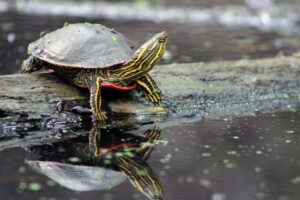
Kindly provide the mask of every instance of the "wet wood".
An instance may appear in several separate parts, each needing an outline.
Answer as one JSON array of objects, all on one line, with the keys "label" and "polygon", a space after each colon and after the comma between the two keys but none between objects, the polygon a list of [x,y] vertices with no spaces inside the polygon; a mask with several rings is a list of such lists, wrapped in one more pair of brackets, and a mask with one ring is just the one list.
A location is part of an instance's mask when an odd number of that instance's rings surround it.
[{"label": "wet wood", "polygon": [[[130,95],[109,90],[104,91],[105,111],[116,118],[125,114],[135,114],[135,119],[145,116],[154,120],[171,116],[179,118],[190,116],[213,118],[244,114],[252,114],[258,111],[267,112],[295,107],[299,104],[300,84],[299,80],[300,66],[300,57],[296,54],[289,57],[278,56],[273,58],[253,60],[244,60],[220,62],[161,65],[156,67],[151,73],[163,92],[163,102],[158,106],[149,105],[135,90]],[[87,91],[72,86],[50,73],[40,73],[38,74],[17,74],[0,77],[0,129],[6,128],[13,124],[25,121],[29,129],[33,128],[30,122],[34,121],[49,127],[49,122],[62,123],[76,123],[82,120],[80,116],[67,111],[71,105],[82,104],[87,104],[89,95]],[[62,101],[66,103],[65,112],[61,113],[57,112],[57,103]]]}]

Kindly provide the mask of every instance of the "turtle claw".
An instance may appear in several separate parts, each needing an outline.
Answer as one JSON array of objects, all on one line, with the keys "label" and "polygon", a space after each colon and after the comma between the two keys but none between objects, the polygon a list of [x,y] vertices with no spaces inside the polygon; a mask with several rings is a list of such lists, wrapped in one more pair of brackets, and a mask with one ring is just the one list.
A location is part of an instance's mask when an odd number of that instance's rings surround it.
[{"label": "turtle claw", "polygon": [[160,92],[155,92],[157,93],[145,94],[144,94],[147,101],[148,101],[154,104],[154,105],[158,105],[161,101],[161,97]]},{"label": "turtle claw", "polygon": [[22,62],[21,69],[20,68],[19,73],[32,73],[32,72],[40,70],[43,66],[43,61],[42,61],[38,59],[33,56],[29,56],[27,59]]},{"label": "turtle claw", "polygon": [[94,123],[96,121],[101,121],[99,122],[104,121],[108,119],[105,112],[98,112],[97,114],[96,112],[96,116],[94,115],[93,114],[93,118]]},{"label": "turtle claw", "polygon": [[19,71],[19,73],[30,73],[35,70],[34,69],[33,61],[34,59],[31,55],[30,57],[22,62],[22,65]]}]

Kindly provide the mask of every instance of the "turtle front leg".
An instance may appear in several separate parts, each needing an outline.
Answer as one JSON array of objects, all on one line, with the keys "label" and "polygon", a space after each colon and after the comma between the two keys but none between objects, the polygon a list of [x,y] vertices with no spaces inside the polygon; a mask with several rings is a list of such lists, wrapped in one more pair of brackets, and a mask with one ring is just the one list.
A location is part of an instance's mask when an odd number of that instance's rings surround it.
[{"label": "turtle front leg", "polygon": [[102,79],[98,77],[96,77],[95,83],[91,85],[89,89],[90,89],[90,102],[91,112],[92,110],[94,120],[101,121],[103,121],[107,119],[106,115],[101,109],[102,104],[101,97],[101,85]]},{"label": "turtle front leg", "polygon": [[40,70],[43,66],[43,61],[39,60],[40,59],[33,57],[35,56],[29,56],[27,59],[22,62],[22,67],[21,65],[20,73],[32,73],[32,72]]},{"label": "turtle front leg", "polygon": [[153,79],[147,74],[146,75],[137,80],[136,82],[138,86],[138,90],[140,90],[148,101],[155,104],[159,103],[161,100],[161,92],[160,90]]}]

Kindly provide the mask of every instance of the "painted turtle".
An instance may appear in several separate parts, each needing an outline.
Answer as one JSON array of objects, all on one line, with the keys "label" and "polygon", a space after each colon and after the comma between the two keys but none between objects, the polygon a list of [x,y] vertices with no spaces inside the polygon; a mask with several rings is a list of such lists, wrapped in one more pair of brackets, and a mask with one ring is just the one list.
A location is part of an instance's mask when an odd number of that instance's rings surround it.
[{"label": "painted turtle", "polygon": [[94,119],[101,121],[107,119],[106,115],[101,109],[101,86],[110,87],[121,90],[139,89],[148,101],[155,104],[160,102],[161,98],[161,92],[154,81],[148,74],[157,61],[159,61],[165,51],[168,38],[167,32],[162,32],[155,35],[135,51],[129,40],[116,31],[99,24],[81,23],[71,24],[47,34],[35,41],[29,44],[28,50],[29,56],[22,64],[20,72],[25,73],[30,73],[44,67],[52,69],[55,73],[79,87],[87,87],[90,91],[90,105]]}]

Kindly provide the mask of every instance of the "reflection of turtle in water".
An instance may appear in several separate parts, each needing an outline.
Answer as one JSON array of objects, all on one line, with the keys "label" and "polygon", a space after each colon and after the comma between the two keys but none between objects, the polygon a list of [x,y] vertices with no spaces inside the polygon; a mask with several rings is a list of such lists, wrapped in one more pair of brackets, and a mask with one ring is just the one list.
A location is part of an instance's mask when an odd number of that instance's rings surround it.
[{"label": "reflection of turtle in water", "polygon": [[28,73],[41,69],[43,66],[51,69],[63,78],[80,87],[84,87],[90,89],[90,106],[94,118],[101,121],[107,118],[101,109],[101,86],[106,86],[121,90],[127,90],[132,89],[137,85],[138,89],[142,92],[148,101],[154,103],[158,103],[161,98],[161,93],[155,82],[148,74],[148,73],[162,56],[166,48],[166,44],[168,39],[168,34],[164,32],[159,33],[154,36],[134,52],[131,43],[122,35],[114,30],[98,24],[81,23],[77,24],[71,24],[45,35],[36,41],[32,42],[27,49],[31,57],[24,61],[21,68],[21,72]]},{"label": "reflection of turtle in water", "polygon": [[[85,137],[74,139],[76,140],[61,142],[56,144],[30,147],[32,151],[42,157],[37,161],[26,161],[30,166],[37,171],[45,175],[66,187],[73,190],[80,191],[101,190],[113,187],[121,183],[127,177],[136,188],[151,199],[163,200],[163,189],[159,179],[152,169],[146,162],[150,155],[154,147],[154,141],[158,139],[160,135],[160,131],[156,129],[146,131],[143,137],[131,134],[121,133],[123,134],[102,134],[100,142],[100,132],[98,128],[94,127],[89,139]],[[80,159],[75,162],[69,160],[70,156]]]}]

